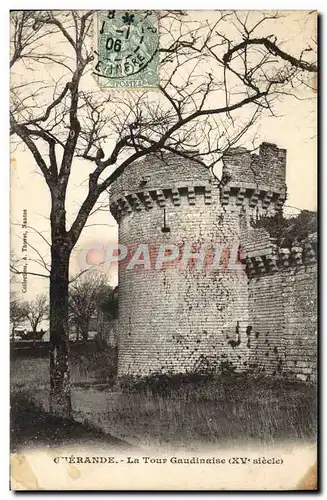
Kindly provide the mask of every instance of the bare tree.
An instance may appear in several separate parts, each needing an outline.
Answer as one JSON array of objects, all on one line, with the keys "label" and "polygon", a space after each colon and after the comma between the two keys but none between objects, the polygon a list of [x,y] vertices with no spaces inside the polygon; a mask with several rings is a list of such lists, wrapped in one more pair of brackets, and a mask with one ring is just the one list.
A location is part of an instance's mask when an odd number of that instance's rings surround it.
[{"label": "bare tree", "polygon": [[[109,93],[100,91],[92,78],[93,49],[91,36],[93,12],[16,11],[11,13],[12,27],[12,41],[11,133],[28,148],[47,184],[51,198],[50,330],[51,350],[50,376],[51,382],[51,409],[62,415],[68,415],[71,410],[68,351],[68,280],[70,255],[98,199],[130,164],[147,155],[168,151],[192,160],[212,170],[228,148],[239,143],[264,112],[274,114],[274,105],[288,94],[295,95],[298,87],[311,81],[307,76],[317,72],[314,56],[314,42],[294,55],[279,49],[282,41],[271,35],[282,14],[217,11],[215,21],[200,23],[180,11],[160,12],[161,35],[159,48],[161,69],[160,92],[143,92]],[[84,159],[89,165],[87,192],[71,225],[67,228],[66,200],[69,181],[77,159]]]},{"label": "bare tree", "polygon": [[41,321],[48,318],[49,313],[49,309],[48,300],[47,294],[44,293],[37,295],[35,299],[31,301],[27,304],[27,312],[26,316],[31,326],[33,334],[34,340],[36,335],[37,329]]},{"label": "bare tree", "polygon": [[89,329],[90,321],[96,312],[102,296],[107,291],[105,287],[108,278],[102,273],[95,271],[91,271],[86,273],[70,285],[69,290],[69,314],[71,322],[76,327],[77,337],[78,340],[81,333],[83,341],[87,341]]},{"label": "bare tree", "polygon": [[20,325],[27,319],[28,309],[28,303],[19,301],[15,293],[11,292],[10,297],[10,321],[12,326],[11,335],[13,343],[15,339],[15,332],[16,328]]},{"label": "bare tree", "polygon": [[[41,253],[38,248],[38,245],[35,246],[28,242],[26,237],[25,243],[34,256],[30,257],[23,257],[19,258],[14,252],[11,252],[10,261],[10,277],[12,281],[19,275],[26,274],[42,278],[50,278],[50,266],[45,257]],[[29,225],[25,227],[27,231],[30,231],[36,234],[41,238],[42,242],[45,242],[50,248],[50,244],[42,233],[32,226]],[[21,269],[27,262],[35,264],[32,271],[28,271]],[[12,226],[21,226],[21,224],[12,222]],[[39,270],[41,266],[42,270]]]},{"label": "bare tree", "polygon": [[[10,277],[11,281],[14,281],[18,275],[29,275],[41,278],[50,279],[50,264],[48,255],[42,255],[39,249],[40,243],[44,242],[51,250],[51,245],[43,234],[39,230],[32,226],[29,225],[25,227],[34,234],[38,235],[40,237],[38,243],[33,245],[26,240],[25,243],[30,251],[29,257],[23,257],[19,258],[14,252],[11,252],[10,261]],[[82,269],[79,273],[72,273],[69,279],[69,283],[72,283],[79,279],[79,277],[88,272],[97,268],[97,264],[86,269]],[[99,211],[109,211],[108,203],[105,205],[106,209],[102,208],[103,204],[101,203],[99,207],[95,208],[93,212],[90,216]],[[23,267],[26,262],[33,264],[33,270],[24,270]],[[97,224],[88,224],[83,227],[89,227],[99,225]],[[13,226],[20,226],[20,223],[12,223]],[[110,224],[100,224],[103,226],[110,227]]]},{"label": "bare tree", "polygon": [[114,288],[111,286],[105,284],[103,288],[103,293],[99,297],[98,305],[97,306],[98,310],[102,313],[106,320],[111,321],[118,318],[118,287]]}]

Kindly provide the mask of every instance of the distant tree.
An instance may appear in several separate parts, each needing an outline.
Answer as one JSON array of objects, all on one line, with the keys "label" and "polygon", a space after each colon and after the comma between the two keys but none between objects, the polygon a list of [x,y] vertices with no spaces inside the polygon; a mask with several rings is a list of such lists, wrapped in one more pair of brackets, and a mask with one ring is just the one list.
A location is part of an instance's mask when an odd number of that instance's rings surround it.
[{"label": "distant tree", "polygon": [[26,302],[22,302],[17,299],[16,294],[11,293],[10,300],[10,319],[12,326],[11,333],[12,341],[16,340],[15,339],[15,332],[16,328],[26,320],[28,312],[28,305]]},{"label": "distant tree", "polygon": [[96,313],[99,302],[105,292],[107,285],[107,276],[96,271],[91,271],[84,274],[70,285],[69,290],[69,311],[70,323],[75,326],[77,334],[77,339],[82,336],[83,341],[87,341],[88,337],[89,327],[92,316]]},{"label": "distant tree", "polygon": [[104,288],[104,293],[99,297],[99,301],[97,309],[97,332],[102,339],[108,340],[108,335],[112,334],[115,336],[114,330],[115,330],[114,322],[118,317],[118,287],[114,288],[107,284]]},{"label": "distant tree", "polygon": [[27,304],[27,314],[26,316],[31,326],[33,334],[34,340],[36,336],[37,329],[41,321],[48,318],[49,313],[49,309],[48,300],[47,294],[43,293],[38,295],[37,295],[35,299],[31,301]]},{"label": "distant tree", "polygon": [[118,287],[114,288],[109,285],[105,285],[103,289],[103,294],[99,298],[98,309],[103,314],[106,319],[110,321],[118,318],[118,292],[117,288]]}]

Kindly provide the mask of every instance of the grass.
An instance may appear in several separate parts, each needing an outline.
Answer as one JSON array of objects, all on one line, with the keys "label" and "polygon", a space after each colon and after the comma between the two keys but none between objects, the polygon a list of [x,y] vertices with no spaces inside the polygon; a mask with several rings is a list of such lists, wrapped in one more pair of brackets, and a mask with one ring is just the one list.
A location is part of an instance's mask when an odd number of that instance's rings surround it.
[{"label": "grass", "polygon": [[[72,399],[75,419],[88,429],[96,427],[106,433],[134,444],[151,445],[179,446],[191,449],[216,444],[245,442],[270,444],[288,440],[316,442],[317,407],[316,402],[316,385],[277,378],[258,378],[248,374],[225,373],[218,376],[154,376],[147,380],[127,381],[122,380],[114,386],[111,367],[114,361],[108,361],[106,353],[90,347],[89,357],[83,352],[74,354],[72,365]],[[56,421],[52,427],[47,424],[48,412],[49,378],[48,358],[41,359],[15,359],[11,365],[11,388],[13,393],[12,402],[14,409],[14,435],[15,443],[46,439],[48,426],[50,435],[56,441],[55,428],[62,429],[57,436],[68,440],[68,423]],[[45,426],[39,437],[32,436],[31,429],[36,421],[37,411],[41,419],[37,425]],[[72,437],[78,441],[83,433],[83,427]],[[24,405],[15,404],[23,398]]]},{"label": "grass", "polygon": [[316,388],[312,386],[282,380],[262,379],[234,375],[232,378],[214,377],[193,383],[182,383],[159,391],[126,389],[116,400],[114,405],[105,417],[107,427],[115,434],[127,439],[132,436],[133,441],[145,444],[157,443],[162,445],[172,443],[183,446],[192,447],[202,444],[219,444],[243,441],[247,442],[271,444],[287,440],[316,441]]},{"label": "grass", "polygon": [[[105,384],[106,387],[113,384],[116,370],[116,363],[117,351],[98,338],[97,340],[86,344],[73,344],[71,347],[70,370],[71,380],[73,387],[86,387]],[[50,383],[49,362],[48,346],[46,349],[11,350],[10,377],[11,392],[24,392],[30,399],[35,401],[45,409],[48,409],[48,399]]]},{"label": "grass", "polygon": [[85,446],[90,446],[95,445],[98,449],[108,445],[115,448],[124,448],[128,445],[122,441],[109,435],[89,424],[77,422],[72,419],[65,419],[51,415],[39,407],[25,394],[21,392],[15,392],[11,398],[11,451],[16,452],[23,448],[52,447],[60,447],[64,445],[77,445],[81,448]]},{"label": "grass", "polygon": [[96,338],[94,341],[87,344],[76,346],[71,355],[71,366],[72,384],[86,384],[90,383],[101,384],[113,384],[115,379],[117,360],[117,349],[114,348],[108,345],[100,338]]}]

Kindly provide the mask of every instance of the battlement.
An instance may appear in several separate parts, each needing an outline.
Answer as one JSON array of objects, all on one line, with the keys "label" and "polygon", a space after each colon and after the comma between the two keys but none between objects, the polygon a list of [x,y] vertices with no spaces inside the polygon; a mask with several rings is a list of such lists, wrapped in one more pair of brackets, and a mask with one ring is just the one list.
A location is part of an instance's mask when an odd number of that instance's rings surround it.
[{"label": "battlement", "polygon": [[258,276],[263,274],[276,272],[285,269],[296,266],[317,264],[317,240],[315,235],[311,235],[308,239],[300,243],[296,243],[290,248],[278,248],[271,239],[271,244],[264,249],[253,250],[247,254],[244,260],[246,264],[248,275],[251,277]]},{"label": "battlement", "polygon": [[221,204],[225,206],[231,205],[233,204],[237,206],[247,206],[251,208],[259,207],[263,210],[267,210],[270,205],[272,204],[276,210],[281,209],[286,199],[286,187],[276,188],[272,190],[271,186],[254,183],[230,182],[226,185],[222,186],[221,191]]},{"label": "battlement", "polygon": [[280,149],[274,144],[263,142],[259,149],[259,154],[252,153],[244,147],[232,148],[223,156],[223,165],[221,195],[222,204],[227,206],[232,204],[241,205],[247,205],[251,208],[258,207],[264,211],[272,204],[276,210],[281,208],[286,198],[286,149]]},{"label": "battlement", "polygon": [[213,201],[212,196],[212,184],[207,184],[197,185],[196,183],[188,182],[184,183],[178,182],[177,187],[165,189],[153,189],[134,192],[126,192],[112,199],[111,198],[110,209],[118,223],[122,216],[135,212],[145,211],[151,209],[155,206],[159,206],[160,208],[164,208],[169,204],[177,207],[186,202],[190,205],[196,205],[199,201],[199,199],[203,200],[205,205],[211,205]]},{"label": "battlement", "polygon": [[215,179],[208,169],[195,161],[170,153],[163,153],[162,155],[156,154],[150,154],[128,166],[122,174],[111,185],[110,190],[111,200],[117,200],[127,192],[127,195],[160,190],[172,189],[189,186],[191,187],[208,185],[215,180]]},{"label": "battlement", "polygon": [[271,209],[275,211],[281,209],[286,199],[285,171],[286,167],[286,151],[271,143],[262,143],[259,149],[259,154],[254,154],[244,148],[231,148],[225,155],[223,159],[223,169],[221,183],[217,180],[207,168],[195,161],[170,153],[152,154],[130,165],[113,183],[110,190],[110,209],[117,221],[124,215],[136,211],[147,210],[157,204],[163,208],[171,199],[175,206],[180,206],[181,200],[187,199],[190,205],[195,204],[197,199],[204,196],[206,204],[211,204],[212,194],[216,191],[215,202],[220,198],[220,204],[226,208],[238,209],[243,206],[253,209],[257,208],[264,213]]}]

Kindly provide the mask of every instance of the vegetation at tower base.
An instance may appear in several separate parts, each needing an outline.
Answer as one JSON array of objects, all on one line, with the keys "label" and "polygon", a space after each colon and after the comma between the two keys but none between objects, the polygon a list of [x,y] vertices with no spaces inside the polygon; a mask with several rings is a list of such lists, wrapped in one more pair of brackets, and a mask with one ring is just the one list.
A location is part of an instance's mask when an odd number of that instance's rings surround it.
[{"label": "vegetation at tower base", "polygon": [[315,385],[275,376],[254,375],[247,372],[237,373],[228,371],[227,375],[217,374],[156,374],[144,378],[130,377],[123,377],[122,386],[123,394],[120,400],[119,409],[112,409],[110,413],[110,429],[116,429],[117,435],[134,436],[134,442],[141,445],[158,443],[163,444],[170,443],[195,446],[200,442],[202,447],[207,443],[228,444],[245,440],[249,443],[264,443],[270,445],[283,442],[287,439],[315,441],[317,410]]},{"label": "vegetation at tower base", "polygon": [[[187,446],[203,448],[207,444],[229,444],[246,439],[249,444],[277,444],[288,439],[315,442],[317,417],[316,388],[315,383],[284,379],[281,375],[269,376],[247,372],[238,373],[222,366],[222,373],[172,374],[156,374],[146,377],[124,377],[114,386],[107,376],[110,352],[102,350],[97,358],[97,380],[81,379],[81,373],[77,374],[74,361],[72,368],[72,393],[76,408],[73,420],[53,419],[48,413],[48,389],[45,385],[48,381],[46,358],[36,363],[28,362],[29,372],[25,371],[23,366],[18,371],[16,362],[13,367],[12,406],[13,435],[12,447],[31,446],[39,444],[57,447],[64,441],[72,442],[76,440],[80,444],[103,446],[114,436],[130,443],[142,446],[158,444]],[[90,368],[90,353],[85,352],[86,343],[80,345],[80,367]],[[92,426],[98,429],[93,433]]]}]

